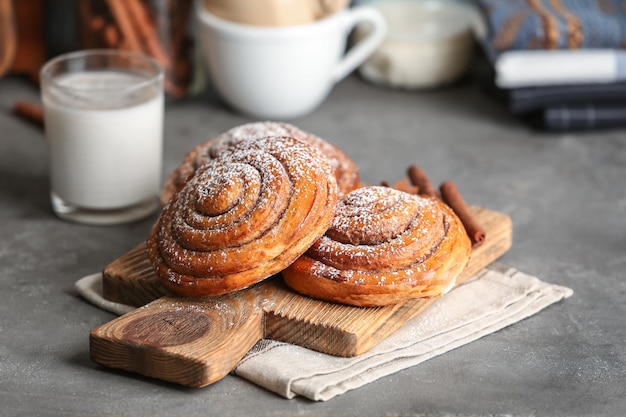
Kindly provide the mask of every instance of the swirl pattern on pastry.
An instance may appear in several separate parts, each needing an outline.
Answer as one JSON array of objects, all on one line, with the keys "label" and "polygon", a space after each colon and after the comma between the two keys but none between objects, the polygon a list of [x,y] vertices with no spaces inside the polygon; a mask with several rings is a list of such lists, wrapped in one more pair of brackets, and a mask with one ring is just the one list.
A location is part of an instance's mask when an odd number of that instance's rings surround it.
[{"label": "swirl pattern on pastry", "polygon": [[437,199],[420,197],[387,187],[371,186],[353,191],[337,204],[333,221],[325,235],[314,243],[308,251],[284,271],[282,275],[287,285],[300,293],[324,300],[358,306],[373,306],[388,305],[413,298],[436,297],[450,290],[468,261],[471,249],[470,242],[459,219],[449,207]]},{"label": "swirl pattern on pastry", "polygon": [[246,140],[272,136],[287,136],[300,140],[316,147],[327,157],[337,181],[339,198],[360,186],[360,175],[356,164],[341,149],[325,140],[303,131],[296,127],[286,123],[265,121],[245,124],[235,127],[224,133],[208,140],[197,146],[188,153],[181,164],[167,176],[161,196],[161,200],[163,204],[167,203],[173,194],[182,188],[186,182],[200,166],[213,159],[227,148]]},{"label": "swirl pattern on pastry", "polygon": [[147,241],[147,253],[155,271],[169,290],[184,296],[211,296],[223,294],[249,286],[282,270],[308,249],[313,242],[324,234],[331,222],[337,198],[337,185],[327,160],[316,148],[290,137],[268,137],[240,142],[230,147],[200,167],[186,184],[166,205],[154,226]]}]

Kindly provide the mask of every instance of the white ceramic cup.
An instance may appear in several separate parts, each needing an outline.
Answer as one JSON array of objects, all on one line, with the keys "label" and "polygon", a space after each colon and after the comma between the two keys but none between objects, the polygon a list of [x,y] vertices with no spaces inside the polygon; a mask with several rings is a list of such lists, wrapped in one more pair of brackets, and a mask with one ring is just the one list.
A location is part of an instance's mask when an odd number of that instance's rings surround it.
[{"label": "white ceramic cup", "polygon": [[[196,8],[198,20],[198,36],[211,79],[217,91],[227,103],[239,111],[256,117],[272,119],[287,119],[299,117],[311,112],[322,103],[336,83],[345,77],[367,59],[377,48],[385,37],[386,23],[381,13],[370,7],[349,8],[312,23],[285,27],[254,26],[221,19],[211,14],[198,4]],[[353,28],[363,22],[373,27],[368,36],[346,51],[347,40]]]}]

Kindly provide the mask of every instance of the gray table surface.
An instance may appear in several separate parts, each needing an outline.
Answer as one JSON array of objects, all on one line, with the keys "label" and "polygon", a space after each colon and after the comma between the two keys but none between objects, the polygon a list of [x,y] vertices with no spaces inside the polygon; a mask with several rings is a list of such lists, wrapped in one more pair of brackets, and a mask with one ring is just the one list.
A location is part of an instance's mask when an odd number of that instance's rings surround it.
[{"label": "gray table surface", "polygon": [[[548,134],[529,130],[470,83],[432,92],[403,92],[374,87],[355,75],[341,82],[316,112],[291,122],[340,146],[359,164],[365,182],[397,181],[410,163],[422,166],[436,183],[449,179],[455,180],[469,202],[507,213],[514,221],[514,245],[501,261],[546,281],[571,287],[575,295],[532,317],[465,346],[325,402],[300,399],[286,400],[233,375],[206,388],[192,389],[97,366],[89,360],[88,333],[115,316],[94,307],[73,293],[76,279],[96,271],[143,240],[157,215],[132,225],[97,227],[67,223],[55,217],[50,209],[47,151],[41,130],[12,116],[8,111],[16,99],[37,99],[37,89],[19,78],[0,79],[0,289],[0,416],[72,416],[111,415],[140,416],[281,416],[304,415],[327,416],[438,415],[489,416],[493,415],[588,416],[618,416],[626,414],[626,129],[603,132]],[[175,167],[195,144],[239,124],[253,120],[230,111],[209,89],[206,94],[167,105],[164,157],[164,174]]]}]

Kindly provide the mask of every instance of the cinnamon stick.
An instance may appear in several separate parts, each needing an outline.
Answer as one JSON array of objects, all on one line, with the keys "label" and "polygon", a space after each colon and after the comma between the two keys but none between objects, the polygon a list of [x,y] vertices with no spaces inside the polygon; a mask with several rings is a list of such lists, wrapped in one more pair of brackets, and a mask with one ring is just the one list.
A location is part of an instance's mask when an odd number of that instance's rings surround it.
[{"label": "cinnamon stick", "polygon": [[112,48],[118,46],[120,43],[120,37],[118,31],[114,25],[110,24],[104,27],[103,32],[103,37],[104,41],[107,46]]},{"label": "cinnamon stick", "polygon": [[129,49],[140,52],[143,51],[140,40],[133,27],[133,23],[130,19],[124,0],[107,0],[110,10],[118,26],[124,40]]},{"label": "cinnamon stick", "polygon": [[103,17],[101,16],[95,16],[90,20],[89,24],[89,28],[93,31],[99,31],[103,29],[105,25],[105,21]]},{"label": "cinnamon stick", "polygon": [[149,13],[139,0],[126,0],[126,6],[128,9],[128,16],[133,20],[134,26],[137,30],[137,34],[140,40],[142,40],[145,47],[145,51],[152,56],[167,70],[170,66],[170,61],[167,53],[162,45]]},{"label": "cinnamon stick", "polygon": [[473,215],[455,183],[451,181],[445,181],[440,186],[440,190],[443,201],[455,212],[461,221],[471,241],[473,249],[479,246],[485,241],[486,233],[483,227],[478,223]]},{"label": "cinnamon stick", "polygon": [[418,187],[418,193],[421,195],[425,195],[429,197],[440,198],[437,192],[433,186],[431,180],[427,175],[422,169],[415,165],[411,165],[407,171],[411,184]]},{"label": "cinnamon stick", "polygon": [[14,114],[18,116],[23,119],[42,127],[44,126],[44,115],[42,106],[37,103],[33,102],[25,101],[17,101],[14,105],[12,110]]}]

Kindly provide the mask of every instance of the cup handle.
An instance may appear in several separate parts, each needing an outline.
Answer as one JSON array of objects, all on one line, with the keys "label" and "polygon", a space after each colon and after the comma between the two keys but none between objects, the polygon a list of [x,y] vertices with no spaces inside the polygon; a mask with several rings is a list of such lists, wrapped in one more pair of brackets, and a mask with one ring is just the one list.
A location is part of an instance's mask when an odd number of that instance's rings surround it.
[{"label": "cup handle", "polygon": [[333,83],[338,82],[349,74],[368,58],[382,42],[385,36],[387,29],[387,24],[382,14],[377,10],[372,7],[364,6],[360,6],[349,9],[346,15],[345,25],[347,33],[361,23],[368,22],[372,24],[373,28],[365,38],[356,43],[338,63],[333,70],[331,74]]}]

